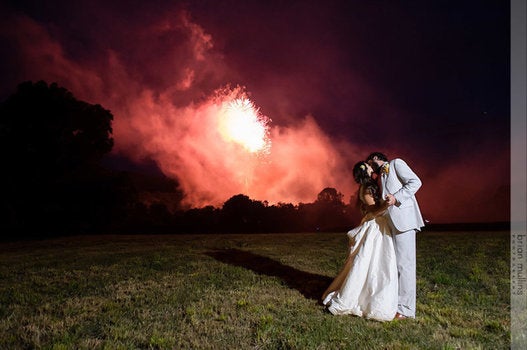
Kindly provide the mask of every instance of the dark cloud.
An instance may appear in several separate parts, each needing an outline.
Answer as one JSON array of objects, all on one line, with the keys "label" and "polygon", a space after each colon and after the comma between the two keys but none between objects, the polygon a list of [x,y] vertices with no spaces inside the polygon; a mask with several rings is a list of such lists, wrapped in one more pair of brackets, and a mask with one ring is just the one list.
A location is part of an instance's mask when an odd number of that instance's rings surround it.
[{"label": "dark cloud", "polygon": [[[349,171],[351,165],[374,150],[384,151],[390,157],[402,157],[415,168],[425,184],[418,195],[426,217],[438,222],[508,220],[509,90],[509,4],[501,1],[465,1],[452,7],[437,2],[361,1],[154,1],[51,1],[6,1],[2,13],[0,41],[2,49],[0,97],[5,98],[22,80],[56,81],[78,97],[108,107],[115,116],[116,151],[138,161],[152,158],[165,173],[178,179],[185,188],[189,202],[200,206],[208,201],[216,203],[246,189],[256,198],[274,201],[311,201],[323,187],[332,186],[349,195],[355,190]],[[243,95],[248,96],[271,120],[272,150],[265,163],[248,164],[243,156],[226,158],[224,145],[214,132],[215,115],[229,98]]]}]

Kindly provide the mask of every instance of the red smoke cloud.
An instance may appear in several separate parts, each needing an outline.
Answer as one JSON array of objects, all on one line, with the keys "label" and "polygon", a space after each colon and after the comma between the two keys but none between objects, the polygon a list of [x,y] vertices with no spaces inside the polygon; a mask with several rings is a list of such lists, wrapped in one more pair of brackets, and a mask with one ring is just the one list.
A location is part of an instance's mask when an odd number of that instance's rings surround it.
[{"label": "red smoke cloud", "polygon": [[353,185],[348,170],[348,164],[340,151],[322,131],[312,117],[306,117],[294,127],[271,126],[270,137],[272,143],[269,153],[261,155],[249,152],[239,145],[225,141],[219,131],[219,118],[224,103],[244,95],[244,91],[238,87],[221,89],[203,101],[180,108],[173,106],[164,95],[154,100],[150,94],[134,100],[130,106],[132,118],[116,123],[115,134],[119,150],[138,161],[144,158],[154,159],[165,174],[178,179],[186,195],[185,201],[192,206],[220,205],[234,194],[244,193],[253,198],[272,202],[311,202],[324,187],[334,187],[349,194]]},{"label": "red smoke cloud", "polygon": [[[303,117],[293,126],[270,125],[271,150],[268,154],[259,155],[248,152],[238,145],[226,142],[219,133],[219,118],[223,103],[250,94],[240,87],[221,86],[198,99],[190,99],[183,103],[181,95],[192,97],[205,92],[200,84],[209,74],[223,75],[227,68],[218,66],[217,55],[209,52],[213,45],[211,36],[206,34],[197,24],[191,22],[186,14],[182,13],[171,21],[167,20],[151,28],[145,28],[144,38],[138,38],[139,43],[148,41],[151,36],[167,37],[171,34],[187,41],[166,48],[167,54],[158,61],[153,58],[139,57],[141,62],[154,61],[141,72],[136,63],[126,67],[122,56],[112,51],[107,52],[105,64],[93,71],[67,59],[59,43],[53,40],[41,26],[26,18],[16,18],[12,23],[13,33],[23,33],[16,35],[24,68],[28,79],[55,81],[71,90],[78,98],[101,104],[114,114],[115,151],[138,162],[151,158],[167,176],[176,178],[185,194],[185,202],[192,206],[219,205],[235,194],[244,193],[255,199],[266,200],[271,203],[284,202],[311,202],[324,187],[334,187],[349,195],[354,187],[348,162],[339,149],[310,116]],[[168,57],[176,59],[174,67]],[[166,75],[172,79],[169,85]],[[162,81],[154,82],[158,76]]]},{"label": "red smoke cloud", "polygon": [[[127,33],[128,42],[118,45],[119,37],[111,38],[115,43],[83,60],[73,57],[50,31],[27,17],[14,15],[2,23],[0,36],[11,44],[16,62],[13,75],[15,84],[25,80],[55,82],[69,90],[78,98],[110,109],[115,118],[113,123],[115,144],[114,151],[138,162],[151,158],[167,176],[177,179],[185,194],[185,202],[192,206],[219,205],[235,194],[244,193],[255,199],[276,202],[312,202],[324,187],[334,187],[348,198],[357,190],[350,171],[352,164],[367,156],[371,149],[366,149],[350,140],[336,140],[326,135],[312,115],[285,115],[280,118],[290,120],[287,125],[270,122],[271,148],[269,154],[255,155],[232,143],[226,142],[219,133],[218,120],[222,104],[240,96],[250,96],[250,92],[236,85],[236,74],[224,60],[222,53],[215,49],[213,36],[207,33],[184,12],[178,12],[140,28]],[[407,160],[424,181],[418,197],[424,216],[433,222],[486,221],[505,220],[508,212],[507,188],[495,188],[500,176],[508,177],[506,150],[495,150],[492,154],[500,156],[499,165],[503,170],[496,169],[467,181],[467,169],[480,170],[489,154],[474,154],[468,159],[452,160],[450,167],[441,169],[426,164],[426,159]],[[273,96],[280,107],[295,105],[295,101],[280,100],[272,90],[267,96]],[[400,156],[402,146],[384,151],[391,157]],[[488,201],[502,204],[499,208]],[[485,145],[484,149],[491,149],[492,145]]]}]

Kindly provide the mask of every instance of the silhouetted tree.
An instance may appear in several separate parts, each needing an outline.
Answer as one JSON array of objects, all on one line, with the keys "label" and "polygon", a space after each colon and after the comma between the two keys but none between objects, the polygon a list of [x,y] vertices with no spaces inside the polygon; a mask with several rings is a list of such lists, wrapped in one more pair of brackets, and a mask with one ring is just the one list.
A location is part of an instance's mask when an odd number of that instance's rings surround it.
[{"label": "silhouetted tree", "polygon": [[173,217],[169,211],[164,203],[160,202],[155,202],[150,205],[149,210],[149,216],[151,221],[151,225],[150,230],[152,230],[156,233],[165,233],[170,232],[171,228],[173,225]]},{"label": "silhouetted tree", "polygon": [[343,195],[334,188],[327,187],[322,190],[318,195],[316,201],[319,203],[335,205],[342,205],[343,203]]},{"label": "silhouetted tree", "polygon": [[273,232],[295,232],[302,231],[303,227],[301,222],[299,218],[299,213],[297,209],[293,204],[289,203],[277,203],[279,204],[267,207],[266,212],[267,212],[266,219],[266,231]]},{"label": "silhouetted tree", "polygon": [[12,230],[35,230],[38,234],[44,231],[74,230],[78,231],[89,230],[106,220],[104,208],[119,196],[114,190],[113,181],[99,165],[102,156],[111,151],[113,144],[111,123],[113,119],[112,114],[98,104],[94,105],[78,100],[67,90],[54,83],[50,85],[43,81],[33,83],[29,81],[19,85],[17,91],[0,105],[0,155],[3,164],[0,176],[1,200],[1,225]]},{"label": "silhouetted tree", "polygon": [[232,232],[261,232],[265,207],[263,202],[251,200],[247,195],[239,194],[232,197],[224,203],[221,213],[221,221],[223,229]]},{"label": "silhouetted tree", "polygon": [[219,221],[220,209],[211,206],[207,206],[202,208],[193,208],[185,211],[176,216],[179,218],[175,221],[178,223],[176,228],[178,232],[191,233],[211,233],[218,232],[220,228],[219,225]]},{"label": "silhouetted tree", "polygon": [[349,208],[343,203],[343,195],[334,188],[324,188],[318,195],[317,199],[314,203],[301,206],[301,212],[307,223],[312,226],[318,231],[342,230],[347,228],[352,225],[351,217],[349,212]]}]

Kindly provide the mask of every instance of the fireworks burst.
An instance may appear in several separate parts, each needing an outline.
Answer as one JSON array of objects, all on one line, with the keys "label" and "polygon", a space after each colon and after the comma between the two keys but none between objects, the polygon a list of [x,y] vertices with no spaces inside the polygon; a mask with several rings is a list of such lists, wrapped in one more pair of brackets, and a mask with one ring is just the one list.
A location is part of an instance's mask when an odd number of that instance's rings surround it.
[{"label": "fireworks burst", "polygon": [[224,106],[220,119],[220,124],[219,129],[222,136],[227,142],[234,142],[240,145],[250,153],[268,153],[270,149],[269,128],[268,124],[271,120],[260,113],[259,109],[247,97],[243,97],[232,100]]}]

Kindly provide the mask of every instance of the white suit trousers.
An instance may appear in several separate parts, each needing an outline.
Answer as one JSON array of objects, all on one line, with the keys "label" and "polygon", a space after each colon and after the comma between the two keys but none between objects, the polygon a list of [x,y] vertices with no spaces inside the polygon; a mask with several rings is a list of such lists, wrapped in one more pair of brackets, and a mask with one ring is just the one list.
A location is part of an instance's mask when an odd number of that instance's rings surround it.
[{"label": "white suit trousers", "polygon": [[398,277],[399,285],[398,310],[399,313],[411,318],[415,318],[416,308],[416,231],[414,230],[398,233],[393,235],[399,278]]}]

